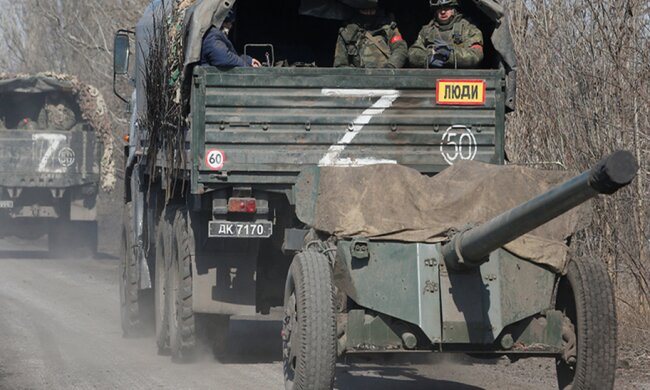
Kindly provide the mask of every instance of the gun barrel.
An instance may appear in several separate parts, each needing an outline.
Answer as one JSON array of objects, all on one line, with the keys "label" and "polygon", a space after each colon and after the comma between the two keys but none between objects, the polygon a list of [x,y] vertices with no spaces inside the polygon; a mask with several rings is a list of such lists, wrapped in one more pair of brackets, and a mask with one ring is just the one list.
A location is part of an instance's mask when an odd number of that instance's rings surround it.
[{"label": "gun barrel", "polygon": [[592,168],[541,195],[510,210],[477,227],[458,234],[442,247],[442,253],[448,265],[458,269],[477,267],[487,261],[490,253],[495,250],[594,197],[600,194],[612,194],[632,181],[636,175],[638,168],[637,162],[632,154],[626,151],[617,151],[599,162]]}]

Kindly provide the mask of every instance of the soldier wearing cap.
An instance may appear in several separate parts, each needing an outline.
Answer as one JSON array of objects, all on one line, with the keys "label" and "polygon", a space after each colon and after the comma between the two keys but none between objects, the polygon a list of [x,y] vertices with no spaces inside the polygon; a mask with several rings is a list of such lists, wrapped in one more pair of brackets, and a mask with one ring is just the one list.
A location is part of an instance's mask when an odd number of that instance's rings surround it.
[{"label": "soldier wearing cap", "polygon": [[458,0],[429,0],[434,14],[433,20],[422,28],[416,42],[409,50],[409,62],[412,67],[429,68],[468,68],[477,67],[483,59],[483,36],[481,30],[458,11]]},{"label": "soldier wearing cap", "polygon": [[403,39],[396,25],[385,13],[383,9],[378,8],[378,0],[341,0],[346,4],[358,10],[358,14],[350,21],[348,25],[340,29],[335,54],[334,67],[383,68],[401,68],[405,65],[408,54],[407,44]]},{"label": "soldier wearing cap", "polygon": [[238,55],[232,43],[228,38],[228,34],[235,22],[235,11],[229,10],[228,14],[220,26],[213,24],[207,32],[203,40],[202,45],[200,65],[206,65],[220,67],[260,67],[261,63],[257,60],[247,55]]}]

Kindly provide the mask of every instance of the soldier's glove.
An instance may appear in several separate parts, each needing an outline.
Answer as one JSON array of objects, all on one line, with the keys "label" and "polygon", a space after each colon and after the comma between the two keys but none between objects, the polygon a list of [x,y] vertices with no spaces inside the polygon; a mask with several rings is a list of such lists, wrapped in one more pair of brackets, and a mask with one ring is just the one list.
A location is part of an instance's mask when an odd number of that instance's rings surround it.
[{"label": "soldier's glove", "polygon": [[443,67],[446,62],[447,62],[453,51],[453,49],[445,40],[435,39],[433,47],[434,51],[434,55],[431,59],[430,66],[433,67]]}]

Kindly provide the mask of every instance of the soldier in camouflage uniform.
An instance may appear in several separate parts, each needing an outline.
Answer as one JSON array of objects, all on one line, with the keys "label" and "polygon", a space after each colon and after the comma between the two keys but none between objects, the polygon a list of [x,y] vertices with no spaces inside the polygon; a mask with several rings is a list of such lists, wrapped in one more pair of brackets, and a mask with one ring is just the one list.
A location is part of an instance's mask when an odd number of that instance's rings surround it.
[{"label": "soldier in camouflage uniform", "polygon": [[353,18],[348,25],[340,29],[335,54],[334,67],[383,68],[401,68],[405,65],[408,54],[408,48],[394,22],[385,14],[383,10],[378,8],[378,0],[344,0],[343,2],[359,10],[358,15]]},{"label": "soldier in camouflage uniform", "polygon": [[431,7],[435,14],[433,20],[422,28],[416,41],[409,51],[409,62],[412,67],[429,68],[468,68],[477,67],[483,59],[483,36],[481,30],[464,17],[458,10],[458,0],[430,0]]},{"label": "soldier in camouflage uniform", "polygon": [[19,121],[17,125],[17,129],[20,130],[36,130],[38,126],[37,127],[37,123],[27,117]]},{"label": "soldier in camouflage uniform", "polygon": [[74,112],[70,107],[70,102],[58,95],[48,95],[45,99],[45,103],[39,113],[37,120],[37,125],[38,129],[45,129],[63,131],[70,130],[76,123],[76,116]]}]

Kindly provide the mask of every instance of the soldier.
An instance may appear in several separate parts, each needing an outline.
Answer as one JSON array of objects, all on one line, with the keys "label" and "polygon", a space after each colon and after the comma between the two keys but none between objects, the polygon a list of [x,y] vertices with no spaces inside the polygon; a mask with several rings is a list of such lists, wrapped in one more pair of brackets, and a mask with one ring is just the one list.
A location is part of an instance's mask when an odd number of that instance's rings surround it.
[{"label": "soldier", "polygon": [[412,67],[425,68],[429,67],[440,68],[468,68],[477,67],[483,59],[483,36],[481,31],[458,11],[458,0],[429,0],[434,16],[433,20],[422,28],[415,44],[409,49],[409,62]]},{"label": "soldier", "polygon": [[227,15],[221,26],[213,24],[207,32],[203,40],[202,45],[200,65],[207,65],[221,67],[260,67],[261,63],[255,59],[245,55],[238,55],[232,43],[228,38],[228,34],[235,22],[235,12],[231,9]]},{"label": "soldier", "polygon": [[363,68],[402,68],[406,63],[408,52],[407,46],[395,24],[390,18],[386,16],[383,10],[378,8],[378,0],[344,0],[343,2],[358,9],[358,14],[352,19],[348,25],[340,29],[335,54],[334,67],[342,67],[349,66]]},{"label": "soldier", "polygon": [[18,122],[17,127],[18,130],[36,130],[38,126],[36,122],[27,117],[24,118]]},{"label": "soldier", "polygon": [[44,105],[41,109],[37,118],[37,125],[38,129],[46,129],[64,131],[70,130],[77,122],[75,113],[66,100],[62,97],[56,94],[46,96]]}]

